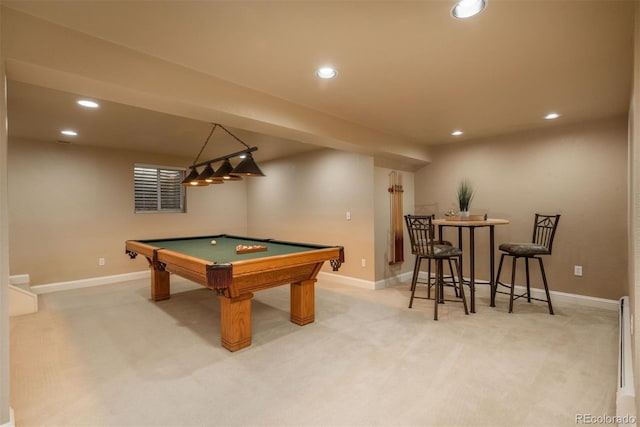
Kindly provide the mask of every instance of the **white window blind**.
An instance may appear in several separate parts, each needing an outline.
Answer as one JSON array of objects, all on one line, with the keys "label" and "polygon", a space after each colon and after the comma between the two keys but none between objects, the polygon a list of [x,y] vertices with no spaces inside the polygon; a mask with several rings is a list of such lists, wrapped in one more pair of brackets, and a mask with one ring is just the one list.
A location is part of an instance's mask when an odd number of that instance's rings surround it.
[{"label": "white window blind", "polygon": [[181,183],[185,176],[185,169],[162,167],[135,164],[134,171],[135,213],[142,213],[165,212],[185,212],[185,193],[184,188]]}]

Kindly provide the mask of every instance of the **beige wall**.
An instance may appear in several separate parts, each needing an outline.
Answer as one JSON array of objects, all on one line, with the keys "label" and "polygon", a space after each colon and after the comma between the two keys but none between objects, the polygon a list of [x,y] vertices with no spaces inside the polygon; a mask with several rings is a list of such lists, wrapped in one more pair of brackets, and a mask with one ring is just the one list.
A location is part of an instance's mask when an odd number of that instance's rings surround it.
[{"label": "beige wall", "polygon": [[[321,150],[310,153],[270,162],[260,166],[268,178],[251,180],[248,184],[248,234],[252,236],[330,245],[343,245],[345,250],[345,261],[338,274],[370,281],[374,280],[374,258],[373,165],[373,157],[330,150]],[[367,259],[367,267],[361,267],[361,259]],[[351,212],[351,220],[346,220],[346,211]],[[323,270],[332,271],[326,264]]]},{"label": "beige wall", "polygon": [[4,37],[0,50],[0,425],[10,425],[10,412],[9,361],[9,312],[8,303],[9,271],[8,216],[7,189],[8,182],[7,173],[7,135],[6,82],[4,56]]},{"label": "beige wall", "polygon": [[[376,251],[375,280],[379,281],[392,278],[398,279],[399,275],[413,271],[414,259],[411,253],[411,248],[403,217],[404,257],[404,262],[392,265],[388,264],[392,257],[392,244],[390,203],[391,197],[389,190],[389,175],[394,169],[375,167],[374,172],[375,225],[375,243]],[[395,170],[402,175],[403,193],[403,208],[404,214],[414,213],[414,172]],[[386,285],[391,285],[395,282],[392,281]]]},{"label": "beige wall", "polygon": [[[406,262],[394,267],[388,266],[389,236],[389,209],[388,176],[390,169],[373,167],[373,157],[330,150],[325,150],[270,162],[262,166],[267,178],[253,178],[242,182],[187,190],[187,214],[134,214],[133,209],[133,163],[140,163],[183,167],[189,160],[151,154],[14,139],[9,142],[10,274],[30,274],[32,286],[145,270],[147,266],[144,260],[131,261],[123,252],[124,240],[131,239],[225,233],[232,233],[304,242],[345,246],[346,261],[338,274],[370,281],[379,281],[412,269],[408,240],[405,244]],[[413,173],[403,172],[405,188],[405,212],[413,210]],[[106,259],[106,266],[97,266],[100,256]],[[351,220],[346,220],[346,211],[351,212]],[[366,266],[362,268],[361,259],[366,259]],[[331,271],[327,263],[323,270]]]},{"label": "beige wall", "polygon": [[[545,260],[545,267],[552,290],[615,300],[627,293],[627,124],[626,116],[602,121],[542,129],[469,143],[441,146],[433,151],[433,162],[416,173],[416,204],[420,209],[441,215],[446,209],[456,208],[456,186],[462,178],[469,177],[476,189],[476,195],[471,205],[471,213],[487,213],[491,217],[510,219],[510,225],[496,227],[496,242],[513,241],[527,241],[531,236],[534,213],[558,213],[562,214],[553,249],[553,255]],[[480,258],[476,262],[479,278],[488,279],[488,262],[481,261],[487,259],[488,233],[478,230],[476,244]],[[574,276],[574,264],[583,266],[583,277]],[[455,241],[455,230],[447,235]],[[533,278],[539,278],[539,273],[534,272]]]},{"label": "beige wall", "polygon": [[[79,146],[11,139],[9,143],[8,167],[9,171],[10,274],[29,274],[33,285],[75,280],[143,270],[147,268],[145,259],[130,260],[124,253],[124,242],[128,239],[197,235],[221,233],[246,233],[246,183],[237,182],[211,187],[187,189],[187,214],[135,214],[133,202],[133,166],[135,162],[167,166],[187,166],[190,160],[134,152],[98,149]],[[106,258],[106,266],[98,266],[98,257]]]},{"label": "beige wall", "polygon": [[636,400],[636,408],[640,408],[640,343],[635,332],[640,329],[640,316],[635,315],[640,304],[640,279],[638,275],[640,271],[640,108],[637,104],[640,100],[640,6],[636,4],[635,24],[634,63],[634,77],[629,116],[629,151],[628,156],[629,170],[628,183],[629,181],[628,203],[629,252],[627,293],[631,302],[632,336],[632,344],[635,392]]},{"label": "beige wall", "polygon": [[[344,245],[347,261],[338,274],[376,282],[412,270],[409,242],[405,242],[405,263],[390,267],[388,168],[374,167],[372,157],[327,149],[262,165],[268,178],[188,190],[188,214],[133,214],[132,170],[133,162],[185,166],[189,160],[124,151],[114,151],[13,139],[9,144],[9,178],[11,274],[30,274],[34,285],[144,270],[144,261],[131,261],[121,252],[125,239],[227,232],[289,240]],[[553,256],[546,263],[554,290],[613,299],[625,294],[626,262],[626,123],[622,118],[584,125],[574,125],[455,146],[442,146],[434,150],[435,161],[415,174],[404,171],[404,212],[438,213],[455,206],[455,186],[461,176],[468,176],[478,188],[472,211],[510,219],[513,224],[496,228],[497,241],[529,239],[533,211],[563,213]],[[487,233],[477,232],[479,256],[486,255]],[[519,180],[505,178],[518,173],[531,177],[523,188],[518,186]],[[489,276],[485,262],[478,261],[478,275],[482,278]],[[573,265],[583,265],[584,277],[573,276]],[[98,257],[106,257],[106,266],[97,266]],[[344,219],[347,210],[351,212],[352,220]],[[47,178],[34,181],[32,176]],[[600,242],[596,249],[591,242]]]}]

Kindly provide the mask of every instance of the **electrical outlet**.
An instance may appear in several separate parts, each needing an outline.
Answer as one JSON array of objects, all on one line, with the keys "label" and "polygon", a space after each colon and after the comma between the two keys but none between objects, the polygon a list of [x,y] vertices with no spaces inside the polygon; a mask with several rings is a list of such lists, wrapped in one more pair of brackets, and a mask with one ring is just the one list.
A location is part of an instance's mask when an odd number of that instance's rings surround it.
[{"label": "electrical outlet", "polygon": [[574,275],[577,276],[582,276],[583,274],[582,266],[576,266],[578,265],[574,266]]},{"label": "electrical outlet", "polygon": [[102,257],[98,259],[98,265],[100,266],[104,266],[105,264],[105,258],[102,258]]},{"label": "electrical outlet", "polygon": [[347,221],[351,220],[351,213],[350,211],[346,211],[346,215],[345,216],[346,220],[349,220]]},{"label": "electrical outlet", "polygon": [[361,261],[361,265],[362,267],[366,267],[367,263],[365,258],[362,258]]}]

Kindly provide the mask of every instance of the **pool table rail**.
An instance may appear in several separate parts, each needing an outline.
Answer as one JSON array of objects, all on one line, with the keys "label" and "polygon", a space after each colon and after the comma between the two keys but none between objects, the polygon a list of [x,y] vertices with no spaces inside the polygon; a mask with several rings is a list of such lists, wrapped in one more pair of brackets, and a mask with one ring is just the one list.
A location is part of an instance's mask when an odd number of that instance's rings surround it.
[{"label": "pool table rail", "polygon": [[329,259],[335,272],[344,261],[344,252],[343,247],[312,247],[310,251],[284,255],[268,256],[220,264],[213,263],[203,259],[161,248],[156,247],[140,241],[128,240],[126,244],[126,253],[133,259],[139,254],[145,256],[151,268],[161,271],[167,271],[188,279],[219,292],[229,289],[229,296],[237,296],[243,293],[266,289],[284,284],[315,278],[325,261]]}]

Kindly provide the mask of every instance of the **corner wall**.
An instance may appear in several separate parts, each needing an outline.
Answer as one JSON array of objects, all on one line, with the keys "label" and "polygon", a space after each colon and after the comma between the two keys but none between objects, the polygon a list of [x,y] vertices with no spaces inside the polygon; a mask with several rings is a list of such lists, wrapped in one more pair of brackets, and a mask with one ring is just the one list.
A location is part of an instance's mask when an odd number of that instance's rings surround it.
[{"label": "corner wall", "polygon": [[[399,282],[398,276],[413,271],[414,258],[411,252],[411,247],[404,223],[404,218],[402,218],[403,223],[404,249],[404,262],[392,265],[388,264],[392,256],[391,215],[390,210],[389,175],[394,169],[375,167],[374,172],[375,218],[375,237],[376,255],[375,278],[376,282],[385,281],[392,281],[387,286]],[[396,170],[402,174],[403,191],[403,215],[414,213],[414,172]]]},{"label": "corner wall", "polygon": [[4,38],[0,46],[0,426],[9,426],[11,422],[9,379],[9,350],[10,346],[9,331],[9,316],[8,299],[9,277],[8,209],[7,190],[8,183],[7,170],[7,112],[6,105],[7,99],[4,54]]},{"label": "corner wall", "polygon": [[[552,256],[545,258],[545,268],[552,290],[607,299],[617,299],[627,293],[627,117],[620,117],[581,124],[558,126],[467,143],[440,146],[433,151],[433,162],[416,173],[416,204],[423,210],[442,215],[447,209],[456,209],[456,188],[461,179],[468,177],[477,191],[471,206],[471,213],[486,213],[491,217],[508,219],[512,223],[495,228],[496,245],[506,241],[528,241],[531,237],[534,213],[558,213],[562,215],[554,243]],[[477,230],[476,235],[476,274],[481,279],[488,279],[488,233]],[[532,272],[533,287],[542,287],[537,269]],[[583,277],[574,276],[574,265],[583,266]],[[449,240],[457,241],[454,229],[444,236]],[[524,279],[524,268],[518,277]]]},{"label": "corner wall", "polygon": [[637,307],[640,307],[640,170],[640,35],[640,5],[636,3],[635,24],[633,87],[631,97],[629,116],[629,145],[628,160],[629,168],[628,215],[629,241],[628,246],[629,254],[627,292],[631,303],[632,343],[634,379],[636,402],[636,408],[640,408],[640,342],[637,338],[636,332],[640,326],[640,318],[637,314]]},{"label": "corner wall", "polygon": [[[268,179],[255,178],[248,181],[248,234],[252,236],[319,244],[344,246],[345,262],[337,274],[369,281],[374,281],[375,248],[374,233],[373,157],[332,150],[320,150],[269,162],[260,165]],[[332,271],[326,262],[323,271]],[[345,219],[347,210],[351,216],[350,220]],[[366,266],[362,268],[361,259],[365,259]]]},{"label": "corner wall", "polygon": [[[120,274],[146,270],[148,266],[145,258],[132,260],[124,253],[125,240],[132,239],[201,235],[221,233],[246,234],[246,183],[235,182],[217,186],[187,189],[187,213],[134,214],[133,163],[183,167],[189,164],[189,160],[162,155],[118,150],[108,150],[76,145],[65,145],[12,138],[9,142],[9,223],[11,256],[10,269],[12,275],[29,274],[32,285],[38,285]],[[107,264],[98,267],[98,258],[105,258]],[[219,200],[225,200],[225,208],[220,207]]]}]

